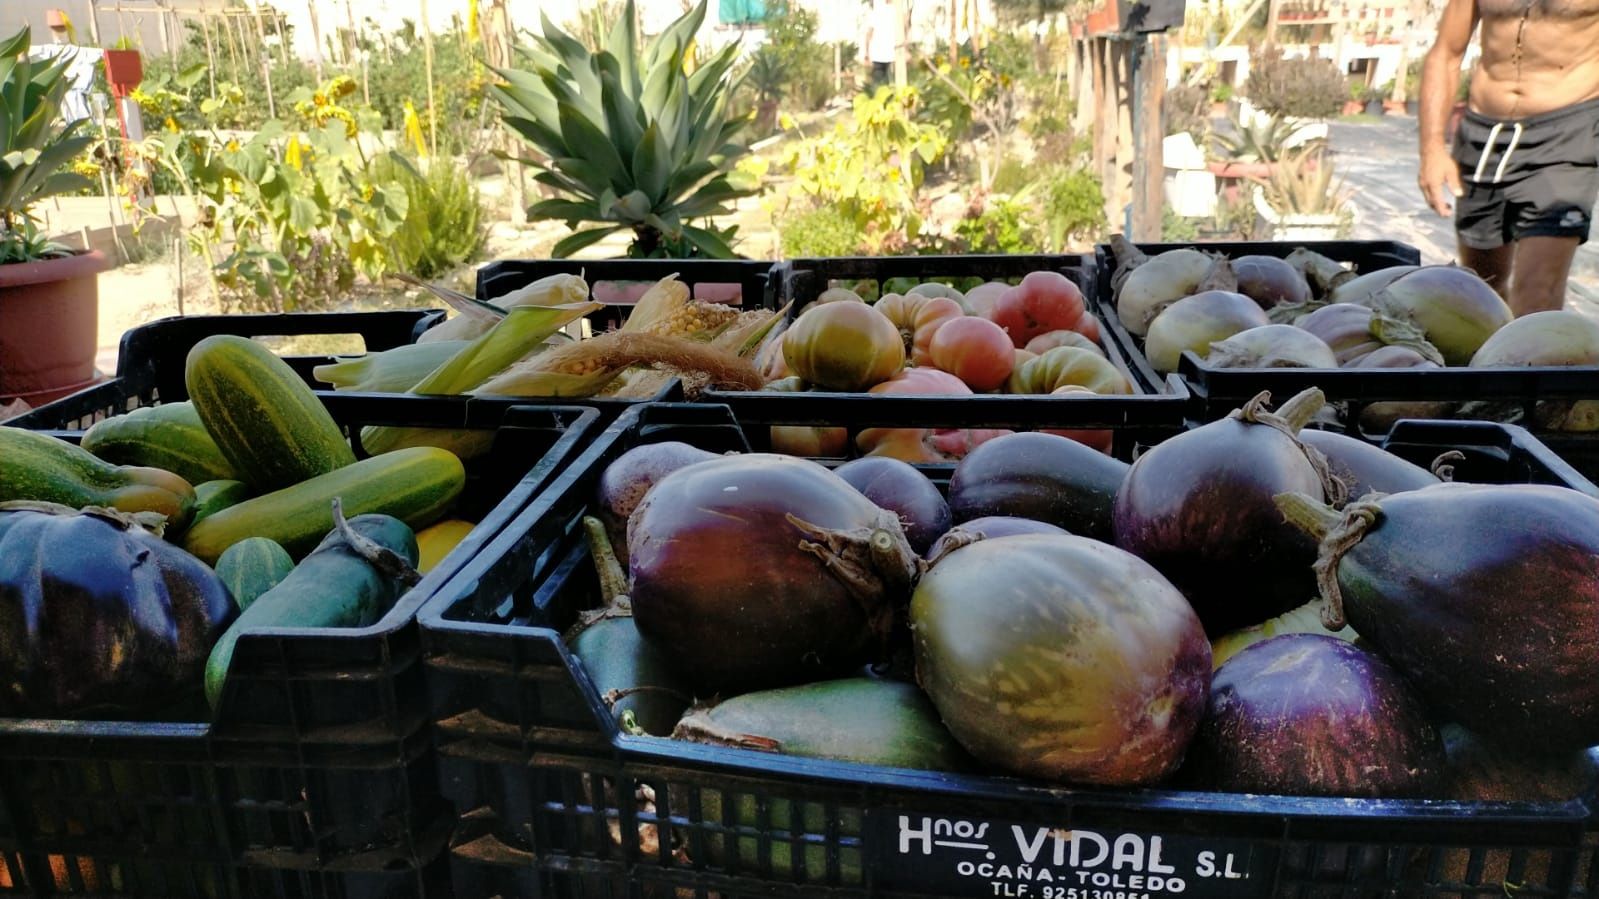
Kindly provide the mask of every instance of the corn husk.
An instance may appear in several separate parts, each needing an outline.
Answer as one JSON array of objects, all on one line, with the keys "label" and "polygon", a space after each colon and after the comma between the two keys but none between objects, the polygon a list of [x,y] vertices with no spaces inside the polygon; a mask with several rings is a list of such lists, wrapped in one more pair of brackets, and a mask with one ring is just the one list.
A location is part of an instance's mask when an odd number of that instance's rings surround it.
[{"label": "corn husk", "polygon": [[759,389],[763,381],[750,363],[732,352],[703,341],[645,333],[631,333],[620,329],[583,342],[543,353],[522,361],[473,392],[478,395],[544,395],[541,391],[584,386],[593,395],[630,367],[640,365],[665,366],[673,371],[698,374],[711,384],[739,389]]},{"label": "corn husk", "polygon": [[587,302],[589,298],[589,285],[580,275],[558,274],[545,277],[486,303],[466,298],[470,303],[458,302],[459,295],[422,284],[455,307],[461,314],[423,333],[418,343],[445,340],[475,339],[488,332],[498,324],[495,309],[501,310],[499,314],[525,306],[549,306],[558,307]]},{"label": "corn husk", "polygon": [[346,391],[403,393],[409,391],[425,377],[467,346],[468,340],[409,344],[384,351],[357,356],[337,357],[335,362],[314,367],[312,372],[315,379],[332,385],[335,390]]},{"label": "corn husk", "polygon": [[[510,310],[502,321],[478,338],[467,343],[462,349],[416,384],[408,393],[457,395],[469,393],[506,370],[538,348],[554,333],[571,322],[601,307],[600,303],[580,302],[555,306],[522,306]],[[369,453],[376,454],[412,446],[433,446],[450,450],[465,460],[486,452],[492,440],[492,432],[403,427],[371,426],[362,430],[362,443]]]}]

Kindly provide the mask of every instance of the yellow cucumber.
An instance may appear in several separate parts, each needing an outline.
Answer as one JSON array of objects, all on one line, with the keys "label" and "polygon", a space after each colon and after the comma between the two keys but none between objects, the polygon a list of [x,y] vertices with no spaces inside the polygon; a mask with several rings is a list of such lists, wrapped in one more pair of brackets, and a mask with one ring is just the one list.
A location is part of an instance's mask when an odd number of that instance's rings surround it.
[{"label": "yellow cucumber", "polygon": [[355,463],[354,455],[342,431],[312,390],[285,362],[256,341],[231,335],[212,335],[193,346],[186,360],[185,381],[191,400],[205,428],[236,472],[236,478],[260,492],[282,489]]},{"label": "yellow cucumber", "polygon": [[446,556],[477,526],[469,521],[451,519],[439,522],[416,533],[416,537],[419,549],[418,571],[425,574],[438,564]]},{"label": "yellow cucumber", "polygon": [[283,489],[268,493],[214,513],[187,531],[183,544],[188,552],[213,565],[227,548],[249,537],[266,537],[278,543],[296,560],[303,558],[333,529],[332,500],[337,496],[347,517],[370,513],[390,515],[417,529],[441,519],[464,488],[465,470],[459,459],[448,451],[430,447],[415,447],[375,456]]}]

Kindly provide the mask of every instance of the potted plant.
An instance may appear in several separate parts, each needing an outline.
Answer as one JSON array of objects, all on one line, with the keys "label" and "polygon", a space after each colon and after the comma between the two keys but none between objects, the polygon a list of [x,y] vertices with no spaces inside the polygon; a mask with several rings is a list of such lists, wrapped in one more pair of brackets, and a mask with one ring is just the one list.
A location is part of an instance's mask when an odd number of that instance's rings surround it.
[{"label": "potted plant", "polygon": [[97,251],[79,252],[45,239],[31,213],[40,200],[87,186],[87,178],[67,171],[67,166],[93,143],[93,137],[78,134],[86,120],[62,121],[61,104],[69,83],[66,77],[68,60],[32,61],[27,56],[31,32],[26,28],[0,41],[0,108],[8,113],[0,117],[0,401],[19,398],[34,406],[90,385],[95,379],[94,361],[97,348],[98,274],[110,267],[105,255]]},{"label": "potted plant", "polygon": [[1249,126],[1237,119],[1230,120],[1232,134],[1214,134],[1213,146],[1225,156],[1224,160],[1210,162],[1209,169],[1220,179],[1241,179],[1264,180],[1269,178],[1289,139],[1297,129],[1293,123],[1281,117],[1273,117]]},{"label": "potted plant", "polygon": [[757,49],[751,56],[750,64],[745,77],[756,98],[756,112],[753,128],[755,136],[764,137],[773,133],[776,127],[779,102],[784,95],[788,74],[788,67],[771,45],[767,44]]},{"label": "potted plant", "polygon": [[1236,90],[1233,84],[1229,82],[1218,80],[1212,85],[1210,93],[1212,108],[1212,114],[1216,116],[1224,116],[1229,114],[1231,105],[1234,99]]},{"label": "potted plant", "polygon": [[1384,114],[1384,100],[1385,92],[1381,87],[1373,86],[1367,86],[1363,94],[1364,106],[1364,114],[1371,116],[1380,116]]},{"label": "potted plant", "polygon": [[1348,98],[1344,103],[1341,114],[1345,116],[1352,116],[1361,114],[1364,108],[1365,83],[1351,76],[1348,82]]},{"label": "potted plant", "polygon": [[1341,239],[1353,223],[1353,208],[1340,180],[1336,179],[1330,162],[1323,160],[1319,148],[1285,154],[1267,184],[1257,186],[1254,197],[1256,209],[1272,229],[1272,239],[1279,241],[1312,241]]}]

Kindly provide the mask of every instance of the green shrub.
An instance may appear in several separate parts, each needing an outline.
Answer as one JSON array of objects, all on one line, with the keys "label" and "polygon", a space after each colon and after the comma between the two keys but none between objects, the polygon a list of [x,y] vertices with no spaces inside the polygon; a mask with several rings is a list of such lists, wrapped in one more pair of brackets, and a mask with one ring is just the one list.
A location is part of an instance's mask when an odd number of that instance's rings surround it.
[{"label": "green shrub", "polygon": [[482,248],[485,232],[477,191],[468,173],[448,159],[440,159],[417,170],[406,168],[389,155],[374,160],[368,172],[376,183],[400,182],[408,197],[405,220],[386,243],[391,270],[408,273],[421,279],[431,279],[473,260]]},{"label": "green shrub", "polygon": [[1199,136],[1206,132],[1209,122],[1210,92],[1200,85],[1183,85],[1170,89],[1165,95],[1163,109],[1166,135],[1189,133]]},{"label": "green shrub", "polygon": [[1035,176],[1032,166],[1018,159],[1007,157],[993,177],[993,191],[998,194],[1011,195],[1020,193],[1033,181]]},{"label": "green shrub", "polygon": [[1046,171],[1039,183],[1039,201],[1045,246],[1050,250],[1063,251],[1074,243],[1097,240],[1107,225],[1104,212],[1105,200],[1100,179],[1086,168],[1058,166]]},{"label": "green shrub", "polygon": [[1279,48],[1267,47],[1254,55],[1244,93],[1256,106],[1275,116],[1294,118],[1326,118],[1339,114],[1347,89],[1345,75],[1333,61],[1320,58],[1285,58]]},{"label": "green shrub", "polygon": [[863,234],[852,219],[830,204],[785,214],[776,222],[783,258],[850,256],[862,251]]},{"label": "green shrub", "polygon": [[786,3],[774,3],[766,21],[766,45],[774,56],[773,63],[784,72],[783,86],[780,92],[795,109],[816,110],[822,108],[833,96],[833,69],[834,47],[815,40],[818,29],[817,14],[810,10]]},{"label": "green shrub", "polygon": [[980,214],[962,219],[954,229],[962,252],[977,254],[1035,254],[1043,251],[1036,231],[1029,220],[1031,211],[1026,203],[1013,197],[1004,197],[990,200]]},{"label": "green shrub", "polygon": [[1177,215],[1171,205],[1165,205],[1162,211],[1162,241],[1169,243],[1190,243],[1198,239],[1198,226],[1194,220]]}]

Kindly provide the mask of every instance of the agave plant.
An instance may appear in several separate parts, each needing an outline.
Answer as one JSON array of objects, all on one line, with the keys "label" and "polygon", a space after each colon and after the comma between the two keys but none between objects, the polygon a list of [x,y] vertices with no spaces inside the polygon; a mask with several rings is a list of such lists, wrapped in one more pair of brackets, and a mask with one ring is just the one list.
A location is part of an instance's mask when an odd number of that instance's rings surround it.
[{"label": "agave plant", "polygon": [[1349,197],[1340,178],[1335,179],[1332,165],[1319,151],[1312,149],[1284,155],[1280,166],[1273,172],[1266,190],[1267,200],[1276,211],[1284,215],[1314,215],[1341,214]]},{"label": "agave plant", "polygon": [[1230,119],[1234,135],[1215,134],[1215,143],[1234,161],[1271,163],[1279,161],[1285,151],[1287,141],[1297,129],[1296,125],[1280,117],[1273,117],[1252,126],[1243,124],[1236,118]]},{"label": "agave plant", "polygon": [[565,257],[621,229],[634,230],[633,255],[699,255],[727,259],[734,255],[727,239],[733,232],[693,226],[688,222],[730,212],[727,203],[755,192],[730,180],[734,162],[749,150],[737,137],[749,117],[729,117],[729,101],[741,77],[732,73],[739,47],[732,43],[688,73],[684,64],[707,9],[706,0],[670,25],[640,52],[633,3],[629,0],[601,50],[589,50],[544,17],[543,34],[521,52],[532,70],[496,69],[504,82],[492,89],[507,125],[544,154],[545,159],[521,161],[540,170],[534,178],[562,194],[529,207],[529,219],[561,219],[575,229],[582,222],[600,225],[575,232],[553,247],[553,256]]},{"label": "agave plant", "polygon": [[30,29],[25,26],[18,33],[0,40],[0,264],[71,255],[70,249],[40,239],[29,211],[34,204],[48,197],[80,189],[90,183],[84,176],[64,169],[93,143],[93,138],[76,134],[86,120],[60,121],[61,104],[69,84],[65,76],[69,60],[62,57],[47,63],[30,60],[25,56],[30,44]]}]

